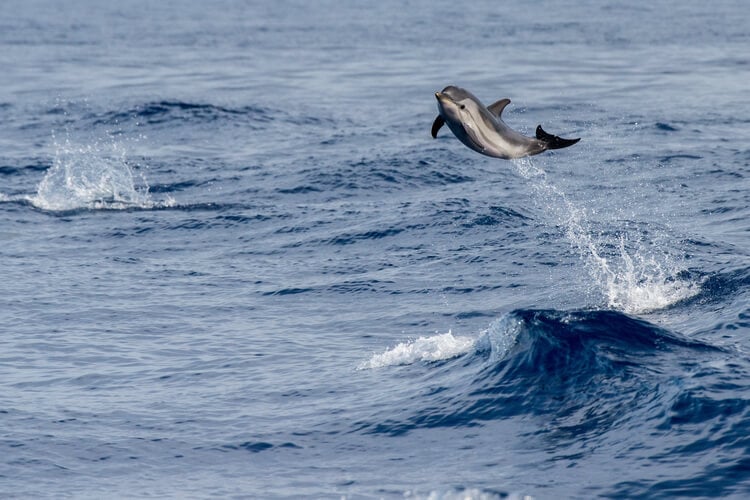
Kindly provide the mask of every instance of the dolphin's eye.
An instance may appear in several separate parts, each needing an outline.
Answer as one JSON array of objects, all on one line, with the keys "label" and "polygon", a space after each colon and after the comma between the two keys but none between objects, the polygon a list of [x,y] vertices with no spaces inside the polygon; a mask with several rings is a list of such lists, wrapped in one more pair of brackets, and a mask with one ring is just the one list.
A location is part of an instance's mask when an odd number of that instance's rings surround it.
[{"label": "dolphin's eye", "polygon": [[460,107],[460,109],[464,110],[466,107],[466,106],[462,104]]}]

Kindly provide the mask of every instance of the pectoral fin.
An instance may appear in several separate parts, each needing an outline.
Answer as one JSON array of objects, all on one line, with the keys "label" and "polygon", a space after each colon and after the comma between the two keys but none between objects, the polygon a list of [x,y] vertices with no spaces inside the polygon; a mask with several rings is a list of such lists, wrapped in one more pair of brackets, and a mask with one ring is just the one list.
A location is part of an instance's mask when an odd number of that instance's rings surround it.
[{"label": "pectoral fin", "polygon": [[440,115],[438,115],[434,121],[432,127],[431,133],[433,138],[436,138],[439,130],[445,123],[445,122],[444,118]]},{"label": "pectoral fin", "polygon": [[504,98],[492,104],[487,108],[490,112],[490,113],[500,119],[502,113],[505,108],[511,101],[510,99]]}]

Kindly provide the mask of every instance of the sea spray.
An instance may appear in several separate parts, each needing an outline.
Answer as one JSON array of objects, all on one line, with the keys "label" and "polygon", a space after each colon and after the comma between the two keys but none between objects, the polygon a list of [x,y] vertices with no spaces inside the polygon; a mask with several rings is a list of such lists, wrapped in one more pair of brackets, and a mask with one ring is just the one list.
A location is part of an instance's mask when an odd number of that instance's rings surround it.
[{"label": "sea spray", "polygon": [[490,361],[494,363],[504,358],[515,344],[523,322],[513,314],[505,314],[493,322],[475,338],[466,336],[456,336],[451,332],[429,336],[423,336],[411,341],[403,342],[372,356],[369,360],[360,364],[359,369],[372,369],[390,366],[407,365],[419,362],[432,362],[450,359],[472,352],[479,352],[488,353]]},{"label": "sea spray", "polygon": [[37,187],[36,194],[28,197],[28,201],[37,208],[52,211],[63,211],[81,209],[107,209],[112,210],[132,208],[148,209],[158,207],[165,207],[174,205],[174,200],[170,198],[163,201],[154,201],[149,192],[149,186],[143,174],[138,171],[138,166],[131,164],[128,160],[125,144],[111,136],[77,143],[66,132],[64,140],[59,141],[53,132],[53,141],[55,152],[53,163]]},{"label": "sea spray", "polygon": [[[698,293],[700,289],[698,285],[676,278],[682,270],[678,260],[663,249],[646,243],[642,238],[630,238],[629,228],[618,227],[615,232],[593,232],[590,226],[590,218],[585,208],[575,205],[560,188],[548,181],[546,172],[529,158],[512,161],[518,173],[532,182],[532,188],[537,199],[544,203],[544,210],[564,229],[566,237],[580,255],[586,269],[605,297],[608,307],[630,313],[639,313],[662,309]],[[632,244],[629,249],[625,242]]]},{"label": "sea spray", "polygon": [[456,357],[465,353],[472,349],[474,345],[474,339],[454,335],[449,332],[426,337],[420,337],[414,340],[401,343],[379,354],[374,354],[368,361],[361,364],[358,369],[370,369],[391,366],[412,364],[416,362],[431,362],[444,360]]}]

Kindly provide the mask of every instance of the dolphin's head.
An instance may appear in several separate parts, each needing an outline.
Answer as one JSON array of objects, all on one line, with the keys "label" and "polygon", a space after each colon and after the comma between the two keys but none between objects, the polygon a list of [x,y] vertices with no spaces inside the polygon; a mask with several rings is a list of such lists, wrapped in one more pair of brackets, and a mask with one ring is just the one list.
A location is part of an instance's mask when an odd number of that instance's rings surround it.
[{"label": "dolphin's head", "polygon": [[441,115],[448,121],[461,122],[466,110],[467,101],[471,101],[475,99],[469,92],[459,87],[453,86],[447,86],[440,92],[436,92],[435,95],[438,102],[438,107]]},{"label": "dolphin's head", "polygon": [[473,94],[466,90],[455,86],[447,86],[442,91],[435,94],[440,115],[433,125],[432,134],[434,138],[442,123],[447,124],[457,138],[470,148],[484,154],[488,154],[486,140],[481,137],[480,129],[486,129],[494,126],[490,113]]},{"label": "dolphin's head", "polygon": [[446,96],[457,102],[462,101],[466,99],[477,99],[471,93],[464,89],[453,85],[445,87],[441,92],[438,93]]}]

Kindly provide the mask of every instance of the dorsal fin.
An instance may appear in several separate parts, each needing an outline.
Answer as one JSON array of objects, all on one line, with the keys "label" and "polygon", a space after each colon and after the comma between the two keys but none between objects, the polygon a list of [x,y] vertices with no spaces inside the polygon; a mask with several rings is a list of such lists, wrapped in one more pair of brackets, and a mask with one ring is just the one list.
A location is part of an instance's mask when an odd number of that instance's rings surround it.
[{"label": "dorsal fin", "polygon": [[510,104],[511,100],[507,98],[504,98],[492,104],[487,108],[491,114],[499,118],[501,117],[503,111],[508,104]]},{"label": "dorsal fin", "polygon": [[445,123],[445,122],[444,118],[440,115],[438,115],[434,121],[431,132],[433,138],[436,138],[437,134],[439,130]]}]

